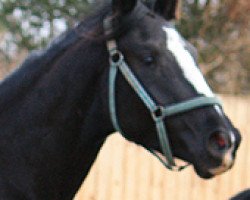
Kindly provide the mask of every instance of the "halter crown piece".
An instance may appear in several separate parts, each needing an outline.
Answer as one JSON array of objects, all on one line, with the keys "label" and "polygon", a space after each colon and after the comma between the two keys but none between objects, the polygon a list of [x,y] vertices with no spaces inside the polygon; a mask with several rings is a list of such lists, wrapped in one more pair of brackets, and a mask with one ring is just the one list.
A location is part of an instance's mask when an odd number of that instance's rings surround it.
[{"label": "halter crown piece", "polygon": [[[127,64],[124,60],[124,56],[118,49],[116,41],[113,39],[109,39],[106,43],[109,54],[110,69],[109,72],[109,110],[112,123],[116,131],[120,132],[121,134],[125,136],[119,125],[116,112],[116,100],[115,83],[118,69],[128,83],[134,90],[138,96],[150,112],[153,119],[155,123],[159,141],[162,152],[166,159],[166,161],[161,158],[153,149],[145,148],[151,153],[167,168],[174,171],[181,171],[189,165],[179,166],[176,165],[171,150],[166,128],[163,121],[165,117],[172,116],[177,114],[186,112],[190,110],[207,106],[216,105],[222,105],[219,99],[215,97],[197,97],[193,99],[167,106],[160,106],[156,104],[140,83],[132,72]],[[104,28],[105,34],[109,35],[112,30],[112,19],[113,18],[109,17],[104,20]]]}]

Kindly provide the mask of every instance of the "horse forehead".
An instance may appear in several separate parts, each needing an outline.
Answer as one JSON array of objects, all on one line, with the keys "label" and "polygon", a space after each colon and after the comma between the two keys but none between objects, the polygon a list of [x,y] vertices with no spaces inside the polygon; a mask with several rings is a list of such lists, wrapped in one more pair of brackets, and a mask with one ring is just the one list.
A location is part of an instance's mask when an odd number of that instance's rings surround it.
[{"label": "horse forehead", "polygon": [[163,26],[162,28],[166,35],[166,49],[171,52],[182,71],[185,79],[191,84],[196,91],[197,93],[202,94],[209,97],[213,97],[214,95],[204,78],[204,77],[198,67],[193,57],[186,47],[186,42],[180,35],[176,30],[174,27]]}]

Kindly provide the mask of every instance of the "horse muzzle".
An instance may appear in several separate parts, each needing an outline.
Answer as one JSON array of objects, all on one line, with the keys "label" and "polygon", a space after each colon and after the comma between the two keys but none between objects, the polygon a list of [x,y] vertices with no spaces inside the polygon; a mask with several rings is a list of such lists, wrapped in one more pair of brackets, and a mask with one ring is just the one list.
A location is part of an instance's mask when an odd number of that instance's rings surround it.
[{"label": "horse muzzle", "polygon": [[209,139],[208,148],[210,155],[217,159],[221,161],[221,164],[217,167],[211,168],[207,171],[213,176],[219,175],[225,172],[230,169],[231,169],[234,164],[235,160],[235,154],[240,142],[240,137],[237,131],[235,132],[231,131],[228,133],[223,132],[219,131],[212,134],[211,135]]}]

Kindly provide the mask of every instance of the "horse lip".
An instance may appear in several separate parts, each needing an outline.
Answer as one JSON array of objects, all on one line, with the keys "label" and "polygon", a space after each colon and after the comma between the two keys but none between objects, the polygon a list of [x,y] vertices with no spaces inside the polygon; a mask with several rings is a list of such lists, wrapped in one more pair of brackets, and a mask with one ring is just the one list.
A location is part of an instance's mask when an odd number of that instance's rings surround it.
[{"label": "horse lip", "polygon": [[231,161],[233,162],[226,164],[228,163],[222,163],[222,165],[218,167],[210,169],[209,168],[209,172],[215,176],[219,175],[227,171],[232,168],[233,164],[234,166],[234,161]]},{"label": "horse lip", "polygon": [[195,170],[198,176],[204,179],[210,179],[214,177],[216,175],[209,173],[211,172],[203,172],[196,170]]},{"label": "horse lip", "polygon": [[209,173],[213,174],[215,176],[219,175],[227,171],[229,168],[228,168],[223,165],[224,166],[216,167],[218,168],[209,169]]},{"label": "horse lip", "polygon": [[221,165],[215,168],[209,169],[209,172],[214,175],[219,175],[227,171],[232,168],[232,165],[233,167],[235,161],[233,156],[233,152],[235,147],[234,148],[234,144],[233,144],[230,149],[228,149],[227,153],[226,151],[223,157],[222,156],[222,160]]},{"label": "horse lip", "polygon": [[200,178],[207,179],[213,178],[215,175],[213,174],[208,170],[203,169],[197,166],[193,165],[194,169],[196,173]]}]

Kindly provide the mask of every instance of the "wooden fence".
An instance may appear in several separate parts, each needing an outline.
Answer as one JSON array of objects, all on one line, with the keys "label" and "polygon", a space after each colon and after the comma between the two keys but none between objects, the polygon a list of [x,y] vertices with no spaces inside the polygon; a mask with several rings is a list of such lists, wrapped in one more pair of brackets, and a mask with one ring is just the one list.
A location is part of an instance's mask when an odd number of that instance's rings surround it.
[{"label": "wooden fence", "polygon": [[135,145],[124,140],[120,135],[116,134],[110,137],[105,144],[100,153],[97,160],[91,170],[89,175],[74,200],[225,200],[250,186],[250,171],[249,173],[250,164],[250,97],[235,97],[223,96],[225,110],[234,123],[241,131],[243,140],[238,153],[236,163],[232,170],[222,175],[210,180],[202,180],[197,176],[191,167],[179,173],[166,170],[157,160],[143,149]]}]

